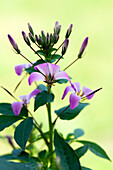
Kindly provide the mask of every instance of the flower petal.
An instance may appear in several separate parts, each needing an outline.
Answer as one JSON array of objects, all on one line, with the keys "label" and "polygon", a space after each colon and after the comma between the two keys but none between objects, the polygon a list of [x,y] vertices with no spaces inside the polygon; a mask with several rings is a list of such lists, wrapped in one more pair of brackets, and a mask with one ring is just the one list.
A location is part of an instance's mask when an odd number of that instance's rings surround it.
[{"label": "flower petal", "polygon": [[71,81],[68,75],[65,71],[59,71],[59,72],[55,74],[55,80],[64,79],[65,79],[69,80],[70,83]]},{"label": "flower petal", "polygon": [[80,90],[80,83],[78,82],[74,82],[76,83],[71,83],[71,85],[75,91],[76,92],[79,94]]},{"label": "flower petal", "polygon": [[12,106],[13,111],[15,115],[19,115],[22,108],[23,102],[13,102],[11,106]]},{"label": "flower petal", "polygon": [[34,73],[31,73],[28,80],[30,86],[32,83],[32,82],[41,80],[44,81],[45,81],[45,77],[40,73],[36,72],[32,72]]},{"label": "flower petal", "polygon": [[38,90],[40,89],[36,89],[32,91],[28,96],[28,101],[30,101],[30,99],[42,91]]},{"label": "flower petal", "polygon": [[75,92],[73,88],[71,86],[67,86],[64,91],[62,98],[62,100],[63,100],[69,91],[74,92]]},{"label": "flower petal", "polygon": [[79,100],[80,102],[81,97],[76,95],[77,94],[71,94],[70,97],[69,102],[70,100],[70,106],[71,110],[72,110],[79,105]]},{"label": "flower petal", "polygon": [[[83,95],[85,95],[87,99],[91,99],[94,96],[94,94],[91,95],[89,95],[91,93],[94,91],[84,86],[83,86],[82,93],[83,93]],[[87,96],[88,95],[88,96]]]},{"label": "flower petal", "polygon": [[60,68],[60,66],[55,64],[48,63],[49,67],[49,70],[51,74],[51,76],[53,76],[59,72]]},{"label": "flower petal", "polygon": [[45,75],[49,76],[49,72],[50,72],[49,68],[49,64],[47,63],[42,63],[44,64],[40,64],[34,67],[37,71],[38,68],[39,71]]},{"label": "flower petal", "polygon": [[17,65],[15,66],[15,70],[16,74],[20,76],[22,74],[24,67],[25,69],[31,67],[33,65],[29,64],[20,64],[22,65]]}]

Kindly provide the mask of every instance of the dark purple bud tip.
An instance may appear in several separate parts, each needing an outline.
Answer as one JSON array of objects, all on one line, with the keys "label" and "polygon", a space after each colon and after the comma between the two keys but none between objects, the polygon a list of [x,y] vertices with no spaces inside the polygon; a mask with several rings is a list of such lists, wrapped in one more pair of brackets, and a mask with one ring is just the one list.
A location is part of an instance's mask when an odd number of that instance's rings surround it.
[{"label": "dark purple bud tip", "polygon": [[20,51],[16,43],[12,37],[8,34],[8,38],[11,44],[17,53],[20,54]]},{"label": "dark purple bud tip", "polygon": [[84,51],[88,43],[88,37],[86,37],[82,44],[82,45],[80,49],[80,51],[78,55],[78,58],[81,58]]},{"label": "dark purple bud tip", "polygon": [[65,54],[69,44],[69,39],[66,39],[62,47],[62,55],[64,55]]},{"label": "dark purple bud tip", "polygon": [[29,47],[31,44],[28,37],[24,31],[22,31],[22,35],[24,40]]},{"label": "dark purple bud tip", "polygon": [[34,36],[34,32],[29,22],[28,24],[28,28],[31,34]]},{"label": "dark purple bud tip", "polygon": [[65,36],[66,39],[69,38],[70,35],[72,31],[73,24],[71,24],[68,29]]}]

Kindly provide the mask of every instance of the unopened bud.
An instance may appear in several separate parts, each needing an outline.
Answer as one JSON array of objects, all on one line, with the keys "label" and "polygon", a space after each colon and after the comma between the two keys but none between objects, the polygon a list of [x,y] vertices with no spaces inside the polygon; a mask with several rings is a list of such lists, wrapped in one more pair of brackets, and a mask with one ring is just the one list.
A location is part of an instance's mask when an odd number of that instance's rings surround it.
[{"label": "unopened bud", "polygon": [[62,47],[62,56],[65,54],[68,47],[69,41],[69,39],[66,39]]},{"label": "unopened bud", "polygon": [[78,58],[81,58],[84,51],[88,43],[88,38],[87,36],[83,42],[78,55]]},{"label": "unopened bud", "polygon": [[65,36],[66,39],[69,38],[70,35],[72,31],[73,24],[71,24],[68,29]]},{"label": "unopened bud", "polygon": [[48,46],[50,43],[50,37],[48,32],[45,40],[45,41]]},{"label": "unopened bud", "polygon": [[42,38],[45,38],[45,34],[43,30],[41,32]]},{"label": "unopened bud", "polygon": [[19,50],[18,46],[12,37],[8,34],[8,38],[11,44],[17,53],[20,54],[20,50]]},{"label": "unopened bud", "polygon": [[27,45],[30,46],[31,46],[31,44],[28,37],[24,31],[22,31],[23,38]]},{"label": "unopened bud", "polygon": [[57,35],[59,35],[61,28],[61,24],[60,26],[58,21],[55,23],[54,32],[56,32]]},{"label": "unopened bud", "polygon": [[60,157],[58,156],[56,156],[56,170],[61,170],[60,159]]},{"label": "unopened bud", "polygon": [[29,22],[28,24],[28,28],[31,34],[34,36],[34,32]]},{"label": "unopened bud", "polygon": [[35,39],[32,33],[30,31],[29,36],[30,39],[34,44],[36,40]]},{"label": "unopened bud", "polygon": [[14,149],[15,148],[11,137],[7,135],[6,138],[7,138],[9,143],[13,148]]}]

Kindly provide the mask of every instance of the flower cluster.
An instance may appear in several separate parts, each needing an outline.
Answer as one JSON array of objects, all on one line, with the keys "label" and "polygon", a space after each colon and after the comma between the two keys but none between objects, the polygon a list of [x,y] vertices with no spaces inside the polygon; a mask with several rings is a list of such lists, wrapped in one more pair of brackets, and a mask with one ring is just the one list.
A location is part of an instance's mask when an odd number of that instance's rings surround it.
[{"label": "flower cluster", "polygon": [[[70,104],[70,108],[73,109],[79,105],[79,103],[84,95],[87,99],[91,99],[94,95],[94,94],[88,97],[86,96],[93,92],[94,91],[87,88],[84,86],[81,95],[80,92],[81,92],[80,87],[80,83],[72,83],[71,80],[68,75],[65,71],[60,71],[60,66],[58,65],[57,64],[62,57],[66,52],[69,43],[69,39],[68,39],[72,31],[72,29],[73,25],[71,24],[67,30],[65,37],[65,39],[61,46],[62,46],[61,56],[59,56],[58,60],[53,64],[49,62],[53,62],[52,59],[55,58],[56,51],[52,54],[51,54],[54,49],[53,48],[53,47],[57,42],[59,38],[61,27],[57,21],[54,28],[54,33],[52,34],[47,33],[47,35],[45,35],[44,31],[41,31],[41,35],[34,35],[34,32],[30,24],[28,22],[28,27],[30,32],[28,33],[29,37],[28,37],[24,31],[22,31],[22,35],[27,45],[37,54],[41,58],[42,62],[42,64],[37,64],[39,65],[34,64],[37,62],[31,62],[28,64],[22,64],[15,66],[15,70],[16,74],[20,76],[24,70],[31,68],[33,65],[33,67],[35,71],[31,72],[31,73],[28,80],[30,86],[33,82],[37,81],[41,81],[45,82],[49,86],[51,86],[59,80],[60,80],[64,79],[69,81],[71,86],[67,86],[62,97],[63,100],[69,91],[74,92],[70,96],[69,100]],[[17,116],[20,112],[23,103],[26,107],[29,102],[29,94],[28,96],[24,96],[19,97],[24,101],[20,102],[14,102],[12,105],[13,111]],[[77,59],[81,58],[87,45],[88,41],[88,37],[86,37],[81,46]],[[18,54],[21,54],[19,49],[16,43],[10,35],[8,35],[9,41],[10,39],[11,44]],[[36,51],[32,48],[30,40],[37,45],[40,49],[39,51]],[[42,56],[40,56],[40,52],[45,58],[45,62],[42,58]],[[34,94],[37,95],[39,91],[38,91]]]},{"label": "flower cluster", "polygon": [[[65,59],[65,55],[67,51],[69,44],[69,38],[72,32],[73,25],[71,24],[66,31],[63,42],[56,49],[56,44],[60,38],[61,26],[58,21],[56,22],[52,33],[46,33],[42,30],[39,35],[35,34],[30,24],[28,22],[28,27],[29,31],[27,35],[23,30],[22,32],[22,36],[24,40],[27,45],[38,58],[36,58],[35,62],[30,61],[21,51],[17,44],[11,36],[12,35],[8,35],[9,40],[12,46],[16,53],[25,59],[28,63],[16,65],[15,70],[16,74],[21,77],[21,75],[25,73],[24,77],[20,80],[15,89],[14,92],[15,93],[20,84],[23,82],[24,78],[28,76],[28,84],[32,89],[32,83],[36,86],[34,90],[31,90],[31,94],[19,96],[20,100],[17,99],[13,94],[3,87],[1,87],[13,97],[14,101],[13,103],[0,103],[0,131],[12,125],[14,126],[14,139],[21,149],[16,149],[15,144],[12,136],[6,135],[5,137],[8,141],[10,145],[14,150],[8,158],[8,165],[10,165],[10,159],[12,168],[14,158],[18,163],[14,162],[15,169],[26,169],[26,167],[29,169],[41,169],[46,170],[48,169],[53,170],[68,169],[73,170],[73,168],[77,170],[86,169],[90,169],[82,166],[80,162],[80,158],[86,153],[88,149],[97,155],[106,159],[110,160],[106,153],[103,150],[103,149],[93,142],[81,140],[75,140],[84,134],[84,131],[80,129],[75,129],[73,133],[69,133],[66,138],[59,134],[55,128],[55,124],[59,118],[63,120],[72,120],[89,104],[82,102],[87,99],[90,100],[100,88],[94,91],[84,86],[81,91],[80,82],[74,82],[73,84],[73,80],[65,71],[70,67],[77,61],[82,58],[83,55],[88,43],[88,37],[85,38],[83,42],[76,58],[68,65],[63,69],[59,66],[59,60]],[[55,110],[56,117],[53,121],[53,114],[52,103],[55,97],[53,85],[54,86],[60,85],[64,83],[68,83],[68,86],[64,90],[63,95],[59,93],[60,103],[64,99],[69,92],[71,92],[69,99],[68,105]],[[39,111],[38,109],[45,106],[47,110],[48,122],[48,128],[45,133],[43,127],[39,122],[34,115],[35,111]],[[43,139],[45,143],[45,150],[37,149],[34,143],[39,141],[39,140]],[[74,149],[68,144],[76,141],[82,143],[84,146]],[[28,107],[32,97],[34,100],[34,105],[32,111],[32,113]],[[60,55],[58,52],[59,48],[61,50]],[[41,80],[43,84],[39,84]],[[16,124],[17,120],[20,123]]]}]

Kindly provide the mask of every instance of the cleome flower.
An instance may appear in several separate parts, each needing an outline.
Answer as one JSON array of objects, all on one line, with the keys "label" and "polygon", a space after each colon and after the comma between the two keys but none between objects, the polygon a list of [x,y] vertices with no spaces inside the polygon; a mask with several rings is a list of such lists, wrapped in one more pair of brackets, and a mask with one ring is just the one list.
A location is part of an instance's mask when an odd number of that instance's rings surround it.
[{"label": "cleome flower", "polygon": [[13,102],[11,106],[12,106],[13,111],[15,115],[19,115],[23,105],[24,105],[26,108],[29,103],[31,98],[35,96],[42,91],[39,91],[41,90],[36,89],[34,90],[29,94],[27,95],[19,96],[19,97],[21,100],[21,102]]},{"label": "cleome flower", "polygon": [[82,91],[81,93],[80,87],[80,83],[78,82],[74,82],[76,83],[71,83],[71,86],[67,86],[65,90],[64,91],[62,98],[62,101],[64,99],[68,92],[71,92],[69,91],[73,92],[70,96],[69,101],[70,103],[70,107],[72,110],[79,105],[79,101],[84,97],[89,100],[90,99],[94,96],[94,92],[92,95],[93,90],[90,89],[84,86],[83,87]]},{"label": "cleome flower", "polygon": [[22,74],[23,70],[28,68],[32,66],[31,62],[30,64],[24,64],[16,65],[15,67],[15,71],[18,76],[20,76]]},{"label": "cleome flower", "polygon": [[32,83],[32,82],[41,80],[42,81],[46,82],[48,84],[53,85],[51,84],[55,83],[56,80],[64,79],[68,79],[66,80],[70,81],[70,79],[66,72],[64,71],[60,71],[60,66],[59,66],[55,64],[47,63],[42,63],[44,64],[40,64],[34,67],[35,69],[39,71],[40,72],[35,72],[31,73],[31,76],[30,74],[28,81],[30,86]]}]

